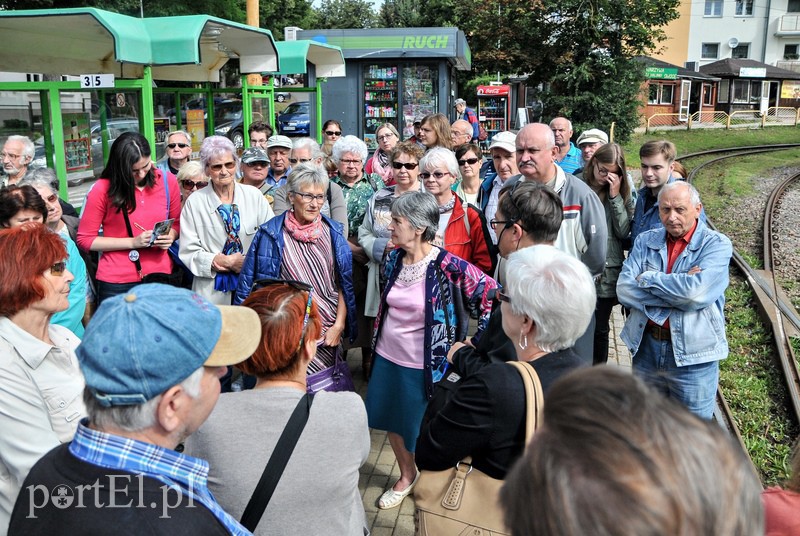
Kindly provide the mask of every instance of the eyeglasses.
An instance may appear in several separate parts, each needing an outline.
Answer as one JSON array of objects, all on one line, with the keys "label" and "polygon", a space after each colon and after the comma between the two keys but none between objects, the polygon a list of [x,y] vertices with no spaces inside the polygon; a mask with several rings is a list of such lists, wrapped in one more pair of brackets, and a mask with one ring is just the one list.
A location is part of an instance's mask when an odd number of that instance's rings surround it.
[{"label": "eyeglasses", "polygon": [[418,167],[418,163],[410,162],[402,163],[404,162],[393,162],[392,165],[393,168],[398,170],[404,168],[408,170],[412,170]]},{"label": "eyeglasses", "polygon": [[184,189],[191,190],[196,188],[199,189],[206,187],[209,183],[206,181],[200,181],[182,180],[181,183]]},{"label": "eyeglasses", "polygon": [[599,174],[605,176],[609,174],[610,173],[618,173],[609,170],[602,167],[598,164],[596,164],[596,168]]},{"label": "eyeglasses", "polygon": [[5,159],[7,158],[11,160],[16,160],[22,157],[23,155],[14,154],[10,153],[2,152],[1,154],[0,152],[0,157],[1,159]]},{"label": "eyeglasses", "polygon": [[268,165],[268,163],[264,161],[255,161],[257,162],[246,163],[244,164],[250,167],[257,168],[266,168]]},{"label": "eyeglasses", "polygon": [[392,133],[388,133],[390,134],[386,134],[379,136],[377,136],[377,140],[382,141],[390,139],[395,135]]},{"label": "eyeglasses", "polygon": [[43,199],[48,203],[54,203],[57,201],[58,197],[56,194],[51,194],[51,195]]},{"label": "eyeglasses", "polygon": [[476,164],[480,159],[478,158],[469,158],[467,159],[460,159],[458,160],[458,164],[459,166],[463,166],[467,164],[472,165]]},{"label": "eyeglasses", "polygon": [[325,133],[326,135],[331,136],[341,136],[342,132],[340,131],[334,131],[326,130]]},{"label": "eyeglasses", "polygon": [[508,303],[510,304],[512,300],[511,300],[509,296],[501,290],[497,289],[495,293],[495,296],[499,301]]},{"label": "eyeglasses", "polygon": [[431,173],[427,172],[422,172],[418,175],[421,179],[426,180],[432,176],[436,179],[439,180],[443,178],[444,176],[451,175],[450,173],[436,171],[436,172]]},{"label": "eyeglasses", "polygon": [[363,164],[362,163],[362,160],[340,159],[340,163],[344,164],[359,165]]},{"label": "eyeglasses", "polygon": [[289,162],[292,164],[297,164],[298,162],[302,163],[306,163],[312,161],[312,159],[310,158],[303,158],[299,159],[295,158],[289,158]]},{"label": "eyeglasses", "polygon": [[62,276],[66,268],[66,261],[61,261],[53,264],[50,268],[50,274],[54,276]]},{"label": "eyeglasses", "polygon": [[166,145],[169,149],[173,149],[177,147],[181,148],[182,149],[189,147],[191,145],[184,143],[170,143]]},{"label": "eyeglasses", "polygon": [[312,201],[316,201],[319,203],[324,203],[326,196],[325,194],[312,194],[299,192],[295,191],[291,191],[291,193],[300,197],[305,203],[309,203]]},{"label": "eyeglasses", "polygon": [[208,165],[209,169],[214,172],[220,172],[224,166],[228,170],[234,170],[236,167],[236,161],[229,161],[229,162],[213,164]]},{"label": "eyeglasses", "polygon": [[501,220],[491,219],[489,223],[493,230],[494,229],[499,225],[503,225],[505,228],[509,227],[515,223],[515,221],[511,220]]},{"label": "eyeglasses", "polygon": [[258,289],[273,285],[286,285],[300,291],[308,292],[308,297],[306,305],[306,309],[302,327],[300,340],[297,349],[295,353],[301,349],[303,344],[305,331],[307,326],[311,310],[312,301],[313,287],[306,283],[294,280],[290,280],[269,278],[255,280],[251,288],[251,292],[258,290]]}]

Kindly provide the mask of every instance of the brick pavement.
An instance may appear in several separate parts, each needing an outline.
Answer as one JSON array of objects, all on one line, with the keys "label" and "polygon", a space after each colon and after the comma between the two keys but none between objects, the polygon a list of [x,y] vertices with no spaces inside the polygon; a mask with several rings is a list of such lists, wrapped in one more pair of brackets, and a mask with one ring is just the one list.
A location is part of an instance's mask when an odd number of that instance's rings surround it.
[{"label": "brick pavement", "polygon": [[[360,471],[359,488],[363,498],[369,527],[373,536],[414,536],[414,507],[413,498],[409,496],[398,508],[387,510],[378,510],[376,501],[384,491],[399,478],[399,470],[385,432],[381,431],[371,430],[371,447],[368,459]],[[630,368],[631,358],[628,350],[618,337],[624,323],[620,306],[616,306],[612,315],[609,349],[609,364]],[[357,391],[363,398],[366,394],[366,383],[361,380],[361,356],[359,348],[348,353],[348,362],[354,374]]]}]

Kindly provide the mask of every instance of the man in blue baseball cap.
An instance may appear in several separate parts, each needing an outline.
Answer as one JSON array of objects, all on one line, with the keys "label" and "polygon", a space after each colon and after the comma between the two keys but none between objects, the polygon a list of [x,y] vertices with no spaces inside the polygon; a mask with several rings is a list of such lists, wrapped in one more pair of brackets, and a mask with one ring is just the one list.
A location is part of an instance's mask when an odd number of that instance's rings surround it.
[{"label": "man in blue baseball cap", "polygon": [[216,306],[188,290],[157,284],[145,284],[104,302],[95,314],[76,353],[86,381],[84,396],[88,418],[81,422],[72,442],[53,449],[34,466],[24,483],[12,515],[8,534],[146,533],[151,534],[250,534],[234,518],[224,512],[207,488],[208,465],[204,460],[181,454],[183,440],[199,428],[211,412],[220,394],[219,378],[227,368],[251,356],[260,340],[261,327],[257,313],[246,307]]}]

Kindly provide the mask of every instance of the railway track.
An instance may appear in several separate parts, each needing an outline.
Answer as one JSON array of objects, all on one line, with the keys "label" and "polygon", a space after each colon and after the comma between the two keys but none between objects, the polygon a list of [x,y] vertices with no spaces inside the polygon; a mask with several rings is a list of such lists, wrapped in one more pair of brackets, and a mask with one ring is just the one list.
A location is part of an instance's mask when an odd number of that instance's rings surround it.
[{"label": "railway track", "polygon": [[[732,261],[745,277],[754,294],[759,312],[764,322],[771,327],[777,353],[777,360],[783,374],[795,423],[800,423],[800,374],[791,343],[791,337],[800,335],[800,317],[788,299],[783,294],[773,274],[773,268],[776,264],[774,242],[779,238],[776,221],[776,215],[780,209],[780,200],[789,187],[800,180],[800,174],[796,174],[781,182],[770,194],[765,212],[763,229],[764,237],[764,270],[757,270],[751,267],[741,254],[735,250]],[[800,144],[732,148],[694,153],[678,157],[682,160],[690,158],[718,154],[724,155],[707,160],[693,168],[686,180],[691,182],[697,173],[708,165],[730,158],[783,150],[800,146]],[[744,443],[722,392],[717,390],[718,409],[715,413],[718,420],[730,430],[744,448]],[[709,221],[709,226],[714,228],[713,224]]]}]

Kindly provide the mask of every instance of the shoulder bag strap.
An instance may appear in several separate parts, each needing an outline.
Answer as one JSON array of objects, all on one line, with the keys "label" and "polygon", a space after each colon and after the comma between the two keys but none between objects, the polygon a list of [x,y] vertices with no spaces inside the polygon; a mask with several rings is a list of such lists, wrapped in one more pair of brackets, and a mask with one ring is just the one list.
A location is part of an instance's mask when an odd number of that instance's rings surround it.
[{"label": "shoulder bag strap", "polygon": [[[123,214],[124,219],[129,237],[133,238],[134,237],[127,210],[128,209],[124,207],[120,209]],[[138,255],[138,250],[137,255],[133,261],[137,270],[140,280],[143,278],[142,267]],[[135,250],[131,250],[132,253]],[[129,254],[129,259],[131,258]]]},{"label": "shoulder bag strap", "polygon": [[526,399],[526,424],[525,445],[527,446],[531,439],[535,430],[541,426],[541,415],[544,403],[543,398],[543,390],[538,375],[532,365],[526,362],[510,361],[508,363],[515,367],[521,376],[525,387]]},{"label": "shoulder bag strap", "polygon": [[284,430],[280,437],[256,487],[245,509],[241,519],[241,524],[251,532],[255,530],[266,508],[288,462],[308,419],[314,395],[307,392],[299,401],[286,425]]}]

